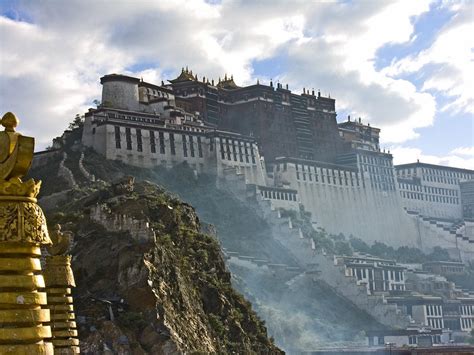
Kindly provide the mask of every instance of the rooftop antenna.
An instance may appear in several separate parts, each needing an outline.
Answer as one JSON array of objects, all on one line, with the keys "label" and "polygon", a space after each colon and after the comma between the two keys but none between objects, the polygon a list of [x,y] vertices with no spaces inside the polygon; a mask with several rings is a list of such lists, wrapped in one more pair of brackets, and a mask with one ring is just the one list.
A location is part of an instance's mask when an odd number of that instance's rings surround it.
[{"label": "rooftop antenna", "polygon": [[259,79],[257,79],[257,85],[261,84],[259,83]]}]

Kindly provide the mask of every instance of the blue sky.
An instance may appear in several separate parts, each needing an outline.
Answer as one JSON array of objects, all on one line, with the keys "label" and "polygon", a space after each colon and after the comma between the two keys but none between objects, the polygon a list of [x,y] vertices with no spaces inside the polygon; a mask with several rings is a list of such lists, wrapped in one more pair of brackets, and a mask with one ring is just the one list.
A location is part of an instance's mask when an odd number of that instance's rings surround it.
[{"label": "blue sky", "polygon": [[15,111],[21,117],[23,133],[37,136],[37,149],[44,149],[54,137],[60,134],[76,113],[84,113],[100,95],[99,78],[106,73],[121,72],[142,77],[147,81],[159,83],[171,78],[187,65],[201,77],[216,78],[232,73],[237,83],[242,85],[272,80],[287,84],[295,92],[313,88],[335,98],[339,120],[344,120],[348,113],[382,129],[382,146],[391,149],[397,163],[419,160],[427,162],[474,168],[473,119],[474,107],[473,2],[409,1],[344,1],[336,2],[284,1],[140,1],[124,0],[116,2],[106,1],[0,1],[0,111]]}]

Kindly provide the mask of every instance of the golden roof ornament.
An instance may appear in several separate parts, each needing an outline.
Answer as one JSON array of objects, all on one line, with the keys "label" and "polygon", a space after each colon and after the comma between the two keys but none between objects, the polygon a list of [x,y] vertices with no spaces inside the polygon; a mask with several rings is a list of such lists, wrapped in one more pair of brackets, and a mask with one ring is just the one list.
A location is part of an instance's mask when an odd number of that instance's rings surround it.
[{"label": "golden roof ornament", "polygon": [[0,123],[6,129],[0,133],[0,242],[24,242],[46,244],[51,244],[44,215],[41,209],[36,203],[36,197],[40,190],[41,182],[35,182],[32,178],[25,182],[20,179],[27,174],[33,160],[34,148],[34,138],[23,136],[15,130],[19,123],[18,119],[13,113],[9,112],[2,117]]},{"label": "golden roof ornament", "polygon": [[0,198],[4,199],[8,196],[23,197],[31,199],[32,202],[36,202],[35,198],[39,192],[41,182],[36,182],[31,179],[24,183],[20,179],[26,175],[32,163],[34,150],[34,138],[24,136],[14,130],[19,124],[18,118],[12,113],[8,111],[2,118],[0,122],[5,129],[0,135]]}]

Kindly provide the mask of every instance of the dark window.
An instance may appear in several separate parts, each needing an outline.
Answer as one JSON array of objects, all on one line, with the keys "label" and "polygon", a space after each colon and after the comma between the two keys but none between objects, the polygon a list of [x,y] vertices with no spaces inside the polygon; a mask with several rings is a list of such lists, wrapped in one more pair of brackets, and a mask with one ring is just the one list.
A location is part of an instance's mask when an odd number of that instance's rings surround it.
[{"label": "dark window", "polygon": [[159,132],[159,141],[160,149],[160,153],[163,154],[165,153],[165,147],[164,134],[163,132]]},{"label": "dark window", "polygon": [[236,142],[237,144],[239,143],[233,140],[232,141],[232,148],[234,161],[237,161]]},{"label": "dark window", "polygon": [[244,147],[245,157],[246,163],[249,163],[248,145],[248,143],[245,143]]},{"label": "dark window", "polygon": [[171,154],[174,155],[176,154],[175,147],[175,143],[174,134],[172,133],[169,134],[170,142],[170,146]]},{"label": "dark window", "polygon": [[186,135],[183,134],[182,137],[183,153],[184,157],[187,157],[188,156],[187,151]]},{"label": "dark window", "polygon": [[195,155],[194,151],[194,147],[193,136],[189,136],[189,142],[191,157],[194,157]]},{"label": "dark window", "polygon": [[143,151],[142,142],[142,138],[141,131],[140,129],[136,129],[137,145],[137,149],[140,153],[141,152]]},{"label": "dark window", "polygon": [[203,157],[202,149],[202,145],[201,138],[200,136],[197,137],[198,153],[199,157]]},{"label": "dark window", "polygon": [[132,150],[131,132],[131,129],[127,127],[126,130],[126,140],[127,150]]},{"label": "dark window", "polygon": [[115,136],[116,148],[119,149],[121,148],[121,137],[120,128],[119,126],[115,126]]},{"label": "dark window", "polygon": [[230,148],[229,139],[226,139],[226,146],[227,160],[231,160],[231,152]]},{"label": "dark window", "polygon": [[221,158],[223,160],[225,160],[225,154],[223,140],[221,137],[220,142]]},{"label": "dark window", "polygon": [[151,153],[156,153],[156,147],[155,136],[154,131],[149,131],[150,137],[150,143]]}]

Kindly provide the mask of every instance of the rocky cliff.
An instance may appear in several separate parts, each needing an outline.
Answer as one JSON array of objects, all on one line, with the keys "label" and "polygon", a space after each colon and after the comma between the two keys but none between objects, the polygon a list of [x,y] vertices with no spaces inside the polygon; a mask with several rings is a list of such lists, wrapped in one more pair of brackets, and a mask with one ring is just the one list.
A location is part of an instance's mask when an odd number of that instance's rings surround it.
[{"label": "rocky cliff", "polygon": [[[48,165],[32,170],[32,176],[36,172],[46,180],[44,194],[46,199],[56,196],[61,203],[51,203],[46,209],[49,224],[61,223],[64,229],[74,231],[73,266],[78,286],[74,294],[82,351],[86,353],[151,354],[167,354],[188,352],[223,353],[282,353],[267,336],[266,328],[253,311],[250,303],[234,291],[216,239],[201,232],[200,222],[193,208],[168,194],[157,185],[147,182],[134,182],[133,178],[123,179],[113,184],[101,182],[87,188],[57,191],[48,172],[49,167],[55,169],[57,163],[54,159]],[[148,239],[136,238],[125,226],[121,231],[112,229],[98,219],[91,218],[91,212],[97,209],[100,205],[109,213],[105,218],[124,218],[153,232],[148,234]]]}]

